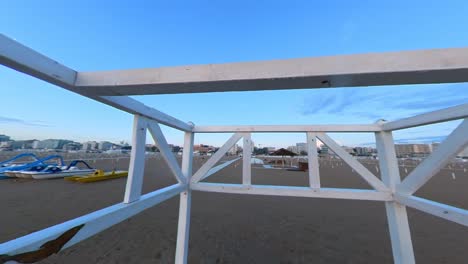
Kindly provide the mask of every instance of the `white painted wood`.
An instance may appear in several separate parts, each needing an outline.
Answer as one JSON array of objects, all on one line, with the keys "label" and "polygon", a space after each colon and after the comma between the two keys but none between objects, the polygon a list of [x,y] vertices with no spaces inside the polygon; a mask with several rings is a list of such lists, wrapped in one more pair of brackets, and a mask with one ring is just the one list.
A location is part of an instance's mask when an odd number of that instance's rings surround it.
[{"label": "white painted wood", "polygon": [[200,180],[201,181],[205,179],[219,171],[230,165],[240,159],[241,159],[240,157],[229,161],[225,162],[210,169]]},{"label": "white painted wood", "polygon": [[124,96],[94,96],[74,86],[76,78],[77,72],[19,43],[0,34],[0,63],[15,70],[19,71],[50,83],[54,84],[71,91],[132,114],[137,114],[142,115],[174,128],[186,131],[191,131],[192,127],[182,121],[145,105],[132,98]]},{"label": "white painted wood", "polygon": [[411,236],[407,214],[406,207],[400,203],[394,202],[390,203],[386,201],[385,205],[388,222],[392,248],[394,263],[399,264],[407,264],[415,263],[415,261],[412,244]]},{"label": "white painted wood", "polygon": [[382,125],[382,129],[387,131],[396,130],[437,123],[443,122],[460,119],[468,117],[468,103],[440,110],[430,112],[399,120],[394,121],[385,123]]},{"label": "white painted wood", "polygon": [[242,181],[243,185],[247,186],[251,185],[251,163],[252,145],[251,134],[246,132],[243,136],[243,164],[242,177]]},{"label": "white painted wood", "polygon": [[156,121],[164,125],[187,132],[192,131],[192,126],[180,120],[146,105],[132,98],[124,96],[103,96],[99,97],[89,97],[91,98],[126,112],[133,114],[139,114],[148,118]]},{"label": "white painted wood", "polygon": [[189,132],[185,132],[184,137],[184,142],[182,158],[182,173],[187,180],[192,175],[193,171],[192,170],[193,158],[194,138],[194,133]]},{"label": "white painted wood", "polygon": [[160,94],[237,91],[315,88],[366,86],[410,84],[468,82],[468,48],[455,48],[453,49],[439,49],[361,54],[265,61],[168,67],[159,68],[90,72],[78,72],[76,86],[84,91],[97,95],[127,95]]},{"label": "white painted wood", "polygon": [[309,182],[309,186],[312,188],[320,188],[320,180],[319,165],[318,161],[317,144],[316,134],[311,132],[306,133],[308,148],[307,153],[308,151],[308,168]]},{"label": "white painted wood", "polygon": [[192,184],[197,182],[208,173],[208,172],[235,144],[243,137],[243,133],[237,133],[233,135],[232,135],[224,145],[220,148],[219,148],[217,152],[212,155],[210,159],[207,160],[193,176],[191,180]]},{"label": "white painted wood", "polygon": [[125,192],[124,199],[124,203],[131,203],[139,199],[141,194],[142,187],[144,174],[145,158],[145,148],[147,125],[147,120],[139,115],[135,115],[134,117],[131,155],[129,167],[129,173],[127,179]]},{"label": "white painted wood", "polygon": [[222,133],[245,132],[258,132],[256,133],[265,132],[376,132],[382,130],[380,126],[375,124],[365,124],[345,125],[341,125],[331,124],[329,125],[242,125],[220,126],[196,126],[193,128],[193,132],[200,133]]},{"label": "white painted wood", "polygon": [[2,34],[0,34],[0,64],[53,84],[61,86],[69,87],[73,86],[76,78],[77,72],[33,50],[9,38]]},{"label": "white painted wood", "polygon": [[60,235],[74,227],[85,224],[72,239],[64,245],[63,250],[104,230],[164,201],[173,197],[183,191],[187,187],[180,184],[176,184],[141,196],[140,200],[134,202],[130,204],[120,203],[62,223],[30,234],[4,243],[0,245],[0,255],[5,254],[12,255],[37,250],[46,242],[55,239]]},{"label": "white painted wood", "polygon": [[179,183],[187,183],[186,179],[180,168],[178,163],[174,155],[174,154],[170,148],[160,127],[155,121],[148,121],[148,128],[159,150],[174,176]]},{"label": "white painted wood", "polygon": [[266,185],[257,185],[245,186],[241,184],[211,183],[194,183],[190,185],[192,190],[197,191],[213,192],[224,193],[245,194],[260,195],[281,196],[306,197],[321,198],[343,199],[362,200],[387,201],[393,200],[390,192],[382,192],[373,190],[355,189],[331,188],[327,188],[313,189],[309,187],[286,186]]},{"label": "white painted wood", "polygon": [[420,163],[403,181],[397,188],[400,193],[409,194],[413,194],[423,185],[428,181],[453,158],[466,147],[468,146],[468,119],[465,119],[435,150],[435,151]]},{"label": "white painted wood", "polygon": [[448,220],[468,227],[468,210],[466,210],[459,208],[440,203],[414,196],[397,193],[395,193],[395,200],[402,204],[419,210]]},{"label": "white painted wood", "polygon": [[[385,203],[393,256],[395,263],[415,263],[415,260],[407,214],[405,206],[393,201],[387,201]],[[392,132],[377,132],[375,135],[382,181],[394,192],[397,184],[399,184],[401,180],[399,172],[398,163],[396,156]]]},{"label": "white painted wood", "polygon": [[331,138],[324,133],[317,133],[316,136],[336,154],[361,176],[364,180],[370,184],[374,189],[381,191],[388,191],[388,188],[380,180],[358,161],[348,153]]},{"label": "white painted wood", "polygon": [[[176,264],[187,264],[190,227],[191,199],[191,191],[188,187],[185,191],[180,194],[179,213],[177,239],[175,261]],[[194,134],[190,132],[186,132],[184,138],[184,147],[183,152],[182,171],[184,176],[189,183],[192,172],[193,150]]]}]

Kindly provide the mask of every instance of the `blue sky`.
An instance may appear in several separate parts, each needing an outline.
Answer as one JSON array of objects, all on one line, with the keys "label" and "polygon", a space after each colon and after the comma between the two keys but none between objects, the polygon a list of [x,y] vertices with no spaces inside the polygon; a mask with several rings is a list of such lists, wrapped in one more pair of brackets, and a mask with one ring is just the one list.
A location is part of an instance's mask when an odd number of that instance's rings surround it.
[{"label": "blue sky", "polygon": [[[233,1],[229,2],[213,1],[163,1],[96,1],[80,1],[72,4],[66,1],[32,1],[0,1],[0,32],[74,69],[82,71],[136,68],[275,59],[433,48],[468,47],[468,1]],[[392,120],[468,102],[468,83],[449,84],[300,90],[142,96],[134,97],[147,104],[181,119],[202,125],[217,124],[309,124],[372,123],[381,118]],[[17,139],[34,138],[68,138],[80,141],[91,140],[106,140],[117,141],[130,139],[132,117],[128,114],[0,66],[0,88],[2,92],[0,108],[0,132]],[[459,122],[450,122],[442,124],[395,132],[395,138],[403,140],[446,136]],[[263,145],[286,146],[306,139],[302,134],[266,134],[253,136],[255,143]],[[333,134],[343,144],[352,145],[373,142],[373,134]],[[229,135],[201,135],[196,137],[196,143],[221,144]],[[168,141],[179,145],[182,141],[182,133],[166,128]]]}]

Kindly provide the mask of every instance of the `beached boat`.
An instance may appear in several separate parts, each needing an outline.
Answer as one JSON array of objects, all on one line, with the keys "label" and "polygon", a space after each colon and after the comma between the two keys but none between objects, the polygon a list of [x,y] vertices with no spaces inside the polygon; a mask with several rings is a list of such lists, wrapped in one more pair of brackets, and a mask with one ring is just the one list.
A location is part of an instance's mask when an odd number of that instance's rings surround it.
[{"label": "beached boat", "polygon": [[[4,175],[9,177],[26,178],[32,178],[31,175],[22,172],[33,171],[41,171],[45,169],[49,166],[56,166],[63,165],[64,163],[62,156],[58,155],[51,155],[46,157],[39,160],[30,166],[27,166],[26,168],[19,170],[13,170],[5,172]],[[58,158],[58,163],[47,163],[47,161],[54,160]]]},{"label": "beached boat", "polygon": [[[43,179],[60,178],[79,175],[85,175],[89,174],[94,173],[95,170],[82,160],[73,160],[67,167],[61,166],[49,166],[41,171],[25,171],[21,173],[21,177],[28,177],[30,176],[35,179]],[[76,166],[81,163],[87,167],[85,169],[81,169]]]},{"label": "beached boat", "polygon": [[[31,153],[22,153],[10,159],[0,162],[0,179],[6,179],[10,178],[9,176],[5,175],[6,172],[14,170],[21,170],[34,166],[41,164],[41,162],[37,156]],[[18,163],[14,163],[21,159],[26,157],[30,157],[33,158],[33,161]]]},{"label": "beached boat", "polygon": [[109,171],[111,172],[106,172],[102,170],[97,170],[92,174],[90,174],[82,176],[76,176],[66,177],[65,180],[80,182],[84,183],[91,182],[101,181],[106,180],[124,177],[128,176],[128,171],[119,170]]}]

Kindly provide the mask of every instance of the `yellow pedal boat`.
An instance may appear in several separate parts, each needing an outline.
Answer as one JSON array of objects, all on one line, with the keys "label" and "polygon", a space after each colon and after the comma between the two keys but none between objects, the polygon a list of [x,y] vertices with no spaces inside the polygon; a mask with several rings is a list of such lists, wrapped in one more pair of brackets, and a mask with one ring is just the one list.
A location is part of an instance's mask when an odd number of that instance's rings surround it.
[{"label": "yellow pedal boat", "polygon": [[128,171],[115,171],[105,172],[102,170],[96,170],[95,173],[86,175],[78,176],[72,176],[64,178],[65,180],[72,181],[80,182],[84,183],[100,181],[124,177],[128,176]]}]

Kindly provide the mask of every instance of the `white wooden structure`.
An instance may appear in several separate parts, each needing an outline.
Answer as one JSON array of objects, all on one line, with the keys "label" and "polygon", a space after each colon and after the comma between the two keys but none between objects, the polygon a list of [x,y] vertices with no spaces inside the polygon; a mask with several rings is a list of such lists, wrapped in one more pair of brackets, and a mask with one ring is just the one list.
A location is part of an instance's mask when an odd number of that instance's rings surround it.
[{"label": "white wooden structure", "polygon": [[[175,263],[187,263],[192,191],[219,192],[226,193],[383,201],[386,205],[394,263],[415,263],[406,207],[408,206],[468,227],[468,211],[412,195],[468,144],[468,103],[446,109],[391,122],[380,122],[373,124],[341,125],[260,125],[238,126],[199,126],[179,120],[130,98],[125,95],[211,92],[311,88],[462,82],[468,82],[468,48],[426,50],[271,61],[206,65],[100,72],[77,72],[0,34],[0,64],[119,109],[134,115],[133,133],[130,169],[123,202],[83,216],[13,240],[0,245],[0,255],[3,261],[34,262],[73,245],[176,195],[180,195],[180,205]],[[242,138],[245,150],[250,148],[252,132],[302,132],[306,134],[309,147],[309,187],[254,185],[251,181],[250,152],[243,154],[242,184],[205,183],[200,181],[231,163],[215,166],[227,151]],[[401,182],[391,131],[459,119],[464,119],[447,139],[405,179]],[[315,144],[318,138],[356,171],[373,189],[321,188]],[[377,177],[346,152],[332,139],[328,136],[327,132],[371,132],[375,133],[381,171],[381,178]],[[144,162],[144,148],[147,131],[151,134],[178,183],[141,196]],[[193,142],[195,133],[221,133],[233,133],[232,137],[197,171],[192,174]],[[159,124],[163,124],[186,132],[181,168],[170,151]]]}]

